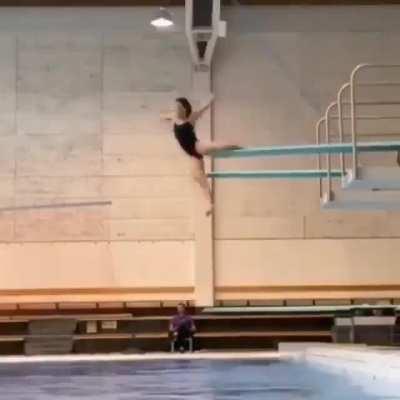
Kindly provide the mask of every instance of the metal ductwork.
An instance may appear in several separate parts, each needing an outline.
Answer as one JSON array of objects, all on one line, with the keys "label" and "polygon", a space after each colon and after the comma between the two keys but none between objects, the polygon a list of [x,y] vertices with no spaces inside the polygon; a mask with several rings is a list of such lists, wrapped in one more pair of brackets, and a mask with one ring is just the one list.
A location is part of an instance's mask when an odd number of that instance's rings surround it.
[{"label": "metal ductwork", "polygon": [[215,47],[220,31],[221,22],[220,19],[220,14],[221,4],[220,0],[186,0],[185,4],[186,12],[186,33],[188,40],[193,62],[195,66],[210,66]]}]

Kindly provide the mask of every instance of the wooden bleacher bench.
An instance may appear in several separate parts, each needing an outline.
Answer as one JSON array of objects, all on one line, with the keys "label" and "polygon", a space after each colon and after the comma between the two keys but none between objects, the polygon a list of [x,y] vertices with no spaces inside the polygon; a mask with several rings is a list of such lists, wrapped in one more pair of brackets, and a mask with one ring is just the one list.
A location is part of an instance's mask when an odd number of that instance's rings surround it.
[{"label": "wooden bleacher bench", "polygon": [[[131,339],[135,336],[130,333],[98,333],[94,334],[77,334],[73,335],[73,340],[118,340]],[[0,335],[0,342],[23,342],[30,335]],[[46,335],[41,335],[44,336]]]},{"label": "wooden bleacher bench", "polygon": [[109,321],[128,320],[132,320],[132,315],[128,313],[122,314],[65,314],[43,315],[20,315],[4,317],[0,317],[0,323],[7,323],[14,322],[25,323],[36,320],[66,319],[74,319],[78,321]]},{"label": "wooden bleacher bench", "polygon": [[73,336],[74,340],[121,340],[132,339],[134,335],[131,333],[97,333],[93,334],[77,334]]},{"label": "wooden bleacher bench", "polygon": [[[230,331],[226,331],[222,332],[220,331],[218,332],[198,332],[195,334],[195,338],[226,338],[249,337],[302,337],[306,336],[313,337],[331,337],[332,335],[330,331],[242,331],[238,332]],[[133,339],[169,339],[169,333],[138,333],[133,335]]]},{"label": "wooden bleacher bench", "polygon": [[[165,344],[170,342],[171,338],[168,329],[168,323],[175,312],[167,315],[161,310],[158,315],[144,315],[140,309],[135,316],[130,312],[108,311],[105,307],[101,309],[63,310],[56,310],[40,313],[19,309],[18,312],[0,316],[0,333],[0,342],[3,352],[9,348],[12,351],[21,352],[23,343],[25,348],[36,337],[28,334],[31,330],[31,325],[53,324],[48,320],[74,320],[76,327],[69,336],[71,342],[75,343],[74,351],[78,352],[115,351],[120,351],[131,346],[143,349],[163,349]],[[231,344],[236,342],[246,346],[246,343],[262,343],[268,346],[272,343],[282,340],[313,340],[332,341],[330,318],[334,320],[334,313],[317,313],[312,314],[304,312],[293,314],[263,314],[252,313],[248,314],[244,311],[240,313],[200,314],[192,313],[193,319],[200,330],[194,335],[195,340],[199,340],[200,346],[213,346],[217,342],[223,344],[225,339]],[[58,341],[62,335],[56,333],[49,338],[49,343]],[[47,343],[46,335],[35,335],[42,338]],[[157,313],[156,309],[147,312]],[[60,322],[54,321],[56,325]]]},{"label": "wooden bleacher bench", "polygon": [[292,319],[290,320],[297,319],[312,319],[329,318],[333,318],[335,315],[325,314],[299,314],[295,315],[204,315],[194,316],[195,319],[219,320],[228,319],[232,320],[243,319]]},{"label": "wooden bleacher bench", "polygon": [[331,331],[242,331],[240,332],[228,331],[225,332],[200,332],[195,335],[195,337],[200,338],[227,338],[250,337],[302,337],[306,336],[313,337],[320,337],[324,336],[327,337],[331,337]]},{"label": "wooden bleacher bench", "polygon": [[[48,302],[24,302],[6,303],[0,302],[0,311],[4,312],[27,311],[34,311],[38,312],[49,311],[66,311],[81,310],[95,311],[112,309],[116,310],[143,309],[163,309],[174,308],[183,301],[180,300],[170,301],[157,300],[149,301],[126,301],[122,299],[118,301],[84,301],[56,302],[52,301]],[[194,307],[194,302],[191,300],[184,301],[187,307]]]},{"label": "wooden bleacher bench", "polygon": [[[81,340],[117,340],[132,339],[134,334],[124,333],[97,333],[95,334],[77,334],[73,335],[74,341]],[[24,342],[29,335],[0,335],[0,342]]]},{"label": "wooden bleacher bench", "polygon": [[[230,331],[218,332],[199,332],[195,334],[195,337],[200,338],[220,338],[251,337],[300,337],[304,336],[317,337],[323,337],[321,336],[331,337],[331,331],[242,331],[238,332]],[[114,340],[121,339],[168,339],[169,335],[168,332],[161,332],[159,333],[106,333],[84,334],[77,334],[73,336],[74,340],[91,340],[114,339]],[[6,342],[15,341],[23,341],[28,335],[0,335],[0,341]]]},{"label": "wooden bleacher bench", "polygon": [[136,339],[169,339],[169,333],[167,332],[162,332],[158,333],[137,333],[133,334],[133,338]]},{"label": "wooden bleacher bench", "polygon": [[[265,320],[270,319],[291,319],[289,320],[298,319],[312,319],[329,318],[333,318],[335,315],[325,314],[318,315],[308,314],[302,315],[240,315],[192,315],[193,320],[227,320],[256,319],[261,319]],[[142,316],[138,317],[132,316],[131,321],[166,321],[170,320],[173,316]]]},{"label": "wooden bleacher bench", "polygon": [[23,342],[25,339],[25,335],[0,335],[0,342]]}]

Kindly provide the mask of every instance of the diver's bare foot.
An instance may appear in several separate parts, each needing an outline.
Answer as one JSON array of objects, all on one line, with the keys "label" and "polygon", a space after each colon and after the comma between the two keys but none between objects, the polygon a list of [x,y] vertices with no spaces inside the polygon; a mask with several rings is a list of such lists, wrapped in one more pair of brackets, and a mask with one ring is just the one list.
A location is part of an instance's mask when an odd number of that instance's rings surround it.
[{"label": "diver's bare foot", "polygon": [[210,205],[207,211],[206,212],[206,216],[208,217],[212,215],[213,213],[213,205]]}]

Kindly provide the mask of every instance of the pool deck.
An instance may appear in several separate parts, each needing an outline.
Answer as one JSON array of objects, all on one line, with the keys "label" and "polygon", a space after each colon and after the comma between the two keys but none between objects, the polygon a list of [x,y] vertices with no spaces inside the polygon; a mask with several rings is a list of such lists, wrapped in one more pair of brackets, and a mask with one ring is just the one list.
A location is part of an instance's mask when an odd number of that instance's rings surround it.
[{"label": "pool deck", "polygon": [[151,361],[174,360],[279,360],[293,358],[293,354],[284,352],[264,351],[255,351],[251,352],[247,351],[235,352],[213,352],[201,351],[193,353],[156,353],[156,352],[136,354],[111,354],[81,355],[83,354],[71,355],[43,356],[8,356],[0,357],[0,364],[17,363],[27,363],[50,362],[56,363],[67,362],[84,362],[107,361]]},{"label": "pool deck", "polygon": [[385,365],[385,376],[392,367],[396,372],[396,378],[400,378],[400,348],[380,347],[368,347],[364,345],[346,345],[315,343],[281,343],[278,351],[206,351],[179,353],[158,352],[123,354],[119,353],[103,354],[81,354],[59,355],[33,356],[0,356],[0,364],[15,363],[54,362],[58,363],[108,361],[151,361],[174,360],[300,360],[331,369],[336,365],[347,365],[354,369],[355,365],[360,370],[368,370],[374,367]]},{"label": "pool deck", "polygon": [[393,400],[400,400],[398,385],[400,381],[400,348],[376,347],[368,347],[364,345],[346,345],[315,343],[281,343],[278,351],[237,351],[233,352],[225,351],[214,352],[204,351],[192,353],[157,353],[113,354],[45,356],[0,356],[0,365],[11,364],[38,363],[63,363],[86,362],[132,362],[189,360],[249,360],[291,361],[303,363],[331,374],[344,376],[354,384],[361,387],[366,393],[387,398]]},{"label": "pool deck", "polygon": [[400,348],[392,347],[368,347],[364,345],[309,344],[293,344],[289,343],[280,345],[280,350],[293,355],[299,358],[299,360],[319,369],[332,374],[345,376],[350,381],[363,388],[366,393],[377,396],[384,396],[389,399],[393,400],[395,399],[400,400],[399,384],[400,380]]}]

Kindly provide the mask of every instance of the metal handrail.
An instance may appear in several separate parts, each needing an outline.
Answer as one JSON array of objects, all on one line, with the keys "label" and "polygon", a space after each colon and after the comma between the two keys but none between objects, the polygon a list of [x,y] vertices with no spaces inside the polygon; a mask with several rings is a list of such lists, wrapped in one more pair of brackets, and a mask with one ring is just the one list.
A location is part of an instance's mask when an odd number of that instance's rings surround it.
[{"label": "metal handrail", "polygon": [[[343,104],[342,99],[343,101],[343,95],[345,91],[345,90],[350,88],[350,83],[345,83],[341,88],[338,93],[337,99],[338,111],[338,120],[339,138],[341,143],[345,142],[344,141],[344,126],[343,107],[342,109]],[[341,153],[340,158],[340,168],[341,168],[343,175],[345,172],[345,155]]]},{"label": "metal handrail", "polygon": [[[316,124],[315,131],[316,129],[316,144],[318,145],[320,144],[320,140],[322,124],[325,122],[325,118],[321,118]],[[322,178],[319,178],[319,189],[320,199],[322,198],[323,194],[322,182],[323,182]],[[321,156],[319,153],[317,156],[317,169],[320,170],[321,170]]]},{"label": "metal handrail", "polygon": [[[330,127],[329,120],[332,119],[330,115],[333,109],[337,106],[337,102],[332,102],[328,107],[325,112],[325,116],[320,119],[316,124],[315,130],[316,132],[316,144],[319,145],[321,144],[322,127],[325,125],[325,140],[328,145],[330,142]],[[328,187],[327,198],[330,199],[332,198],[332,175],[331,154],[327,153],[325,157],[327,165],[327,176],[325,177],[328,183]],[[324,178],[319,178],[319,191],[320,199],[324,198],[323,181]],[[317,168],[319,171],[322,167],[321,159],[322,155],[318,153],[317,158]]]},{"label": "metal handrail", "polygon": [[[327,144],[331,143],[330,142],[330,137],[329,133],[330,129],[330,114],[334,108],[338,106],[338,102],[332,102],[327,108],[325,114],[325,139]],[[326,156],[327,168],[328,193],[328,199],[331,199],[332,191],[332,187],[331,166],[331,155],[329,152]]]},{"label": "metal handrail", "polygon": [[[375,105],[399,105],[400,103],[400,98],[399,100],[393,101],[361,101],[355,102],[355,105],[362,105],[366,106]],[[352,106],[351,102],[343,102],[343,104]]]},{"label": "metal handrail", "polygon": [[375,82],[359,82],[355,84],[358,86],[400,86],[400,82],[398,81],[377,81]]},{"label": "metal handrail", "polygon": [[[360,82],[356,82],[356,79],[359,75],[360,71],[368,69],[374,69],[379,68],[383,69],[400,68],[400,64],[360,64],[354,68],[351,74],[350,81],[350,102],[351,124],[352,148],[352,153],[353,175],[354,179],[357,179],[358,175],[357,167],[358,165],[357,136],[357,127],[356,108],[357,105],[363,105],[363,102],[357,102],[356,99],[357,94],[356,87],[363,85],[368,86],[372,86],[373,82],[368,85],[364,82],[360,85]],[[400,102],[394,102],[390,101],[388,102],[364,102],[364,105],[394,105]],[[375,82],[375,84],[379,83],[383,86],[398,86],[398,82],[383,81],[385,82]]]},{"label": "metal handrail", "polygon": [[[373,115],[357,116],[356,114],[355,118],[361,120],[395,120],[400,119],[400,115],[396,116],[381,116]],[[351,118],[351,116],[342,116],[342,119],[345,120],[350,120]],[[331,119],[337,119],[340,117],[334,115],[329,118]],[[341,104],[344,105],[344,103]]]}]

